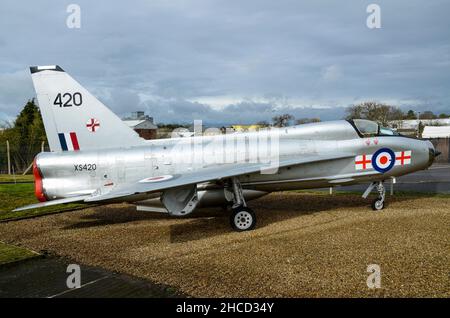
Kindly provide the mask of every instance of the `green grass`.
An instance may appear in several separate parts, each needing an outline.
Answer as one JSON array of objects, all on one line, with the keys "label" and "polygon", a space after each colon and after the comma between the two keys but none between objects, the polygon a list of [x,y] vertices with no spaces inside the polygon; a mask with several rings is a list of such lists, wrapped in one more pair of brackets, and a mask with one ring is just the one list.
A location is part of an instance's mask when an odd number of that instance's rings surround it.
[{"label": "green grass", "polygon": [[24,248],[19,247],[6,244],[2,242],[0,242],[0,265],[1,265],[22,260],[39,256],[39,254]]},{"label": "green grass", "polygon": [[85,206],[83,204],[73,203],[62,205],[51,206],[38,209],[34,209],[16,212],[12,212],[13,209],[26,205],[33,204],[38,202],[34,195],[34,184],[0,184],[0,220],[15,219],[53,213],[70,210]]},{"label": "green grass", "polygon": [[0,174],[0,182],[33,182],[34,180],[33,175],[30,174],[26,175],[15,175]]}]

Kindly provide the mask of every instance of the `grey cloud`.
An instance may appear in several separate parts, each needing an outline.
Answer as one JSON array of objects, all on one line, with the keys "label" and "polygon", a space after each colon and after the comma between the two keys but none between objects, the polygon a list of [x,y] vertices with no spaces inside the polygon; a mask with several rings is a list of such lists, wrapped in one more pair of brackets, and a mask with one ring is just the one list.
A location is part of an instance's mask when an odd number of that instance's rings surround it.
[{"label": "grey cloud", "polygon": [[19,109],[25,105],[26,101],[34,96],[33,86],[30,80],[29,75],[27,71],[15,71],[17,72],[5,73],[0,73],[0,113],[8,115],[8,119],[13,114],[15,114]]},{"label": "grey cloud", "polygon": [[[319,117],[330,119],[342,117],[344,107],[359,100],[370,99],[394,102],[400,106],[450,112],[450,21],[447,16],[450,8],[448,1],[438,0],[426,3],[420,0],[402,1],[377,0],[381,8],[382,30],[369,30],[366,26],[366,6],[373,1],[364,1],[230,0],[173,0],[137,1],[132,4],[106,1],[77,1],[82,11],[81,30],[71,30],[65,26],[66,6],[73,1],[44,0],[35,2],[4,0],[0,5],[0,85],[0,111],[5,116],[14,116],[26,100],[33,96],[30,79],[26,72],[28,66],[38,64],[59,64],[79,81],[103,100],[117,113],[124,114],[138,107],[147,107],[158,121],[188,121],[197,116],[205,116],[215,122],[268,120],[274,110],[297,113],[299,117]],[[205,97],[231,96],[242,100],[220,110],[202,103],[188,102]],[[141,99],[141,95],[151,96],[151,102]],[[280,98],[287,100],[280,107]]]},{"label": "grey cloud", "polygon": [[160,100],[157,102],[145,102],[138,106],[139,109],[144,110],[149,114],[152,114],[157,122],[175,123],[179,122],[191,124],[195,120],[202,120],[205,125],[242,124],[248,124],[260,121],[265,121],[270,122],[274,116],[286,113],[294,115],[296,119],[304,118],[319,117],[325,120],[339,119],[344,117],[344,107],[335,108],[298,107],[286,105],[276,107],[270,103],[263,103],[251,101],[246,101],[234,104],[231,104],[220,110],[215,109],[208,105],[184,100],[174,100]]}]

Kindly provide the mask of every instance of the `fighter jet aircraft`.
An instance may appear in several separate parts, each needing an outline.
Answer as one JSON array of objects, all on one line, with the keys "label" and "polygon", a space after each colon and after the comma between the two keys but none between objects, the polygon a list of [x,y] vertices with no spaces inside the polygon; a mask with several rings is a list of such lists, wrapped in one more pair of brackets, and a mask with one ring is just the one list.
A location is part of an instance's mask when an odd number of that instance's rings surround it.
[{"label": "fighter jet aircraft", "polygon": [[349,185],[362,182],[370,184],[362,197],[367,197],[374,188],[379,193],[372,205],[373,210],[382,210],[385,205],[385,188],[382,181],[429,167],[437,154],[431,142],[403,136],[374,122],[360,119],[332,121],[243,133],[233,133],[153,140],[147,141],[142,139],[118,117],[70,76],[60,66],[34,66],[30,69],[51,152],[42,152],[36,156],[33,166],[36,198],[42,202],[16,209],[22,210],[72,202],[107,204],[115,202],[127,202],[135,204],[140,211],[164,212],[172,216],[186,216],[197,208],[211,206],[230,206],[230,223],[236,231],[252,230],[256,224],[256,215],[247,205],[247,201],[258,198],[274,191],[330,187],[340,185]]}]

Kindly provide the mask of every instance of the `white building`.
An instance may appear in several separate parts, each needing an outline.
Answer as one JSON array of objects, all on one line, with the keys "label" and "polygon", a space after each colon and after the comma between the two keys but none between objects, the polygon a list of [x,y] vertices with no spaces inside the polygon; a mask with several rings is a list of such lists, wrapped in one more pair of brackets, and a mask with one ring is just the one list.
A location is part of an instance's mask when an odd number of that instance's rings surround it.
[{"label": "white building", "polygon": [[422,134],[422,138],[450,138],[450,126],[425,126]]},{"label": "white building", "polygon": [[398,120],[392,121],[391,120],[390,125],[398,129],[418,129],[419,122],[422,122],[423,125],[428,126],[450,126],[450,118],[440,118],[438,119],[423,119],[417,120],[419,119],[407,120]]}]

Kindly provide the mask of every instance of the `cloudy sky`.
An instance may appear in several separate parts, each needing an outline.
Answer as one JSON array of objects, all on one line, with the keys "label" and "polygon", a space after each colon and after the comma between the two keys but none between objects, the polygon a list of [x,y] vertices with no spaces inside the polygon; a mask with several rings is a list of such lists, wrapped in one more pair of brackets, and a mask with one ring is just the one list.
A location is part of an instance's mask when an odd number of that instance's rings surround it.
[{"label": "cloudy sky", "polygon": [[[135,110],[144,110],[160,122],[191,122],[195,118],[211,124],[230,123],[246,123],[270,119],[275,115],[287,112],[298,117],[319,117],[323,120],[342,118],[346,106],[365,100],[374,100],[423,111],[450,112],[450,2],[446,0],[365,1],[361,0],[332,1],[268,0],[173,0],[110,1],[2,0],[0,4],[0,119],[13,120],[27,100],[35,95],[27,66],[58,64],[120,116]],[[381,29],[369,29],[366,24],[367,5],[377,3],[381,9]],[[81,9],[81,29],[67,28],[67,5],[77,3]]]}]

